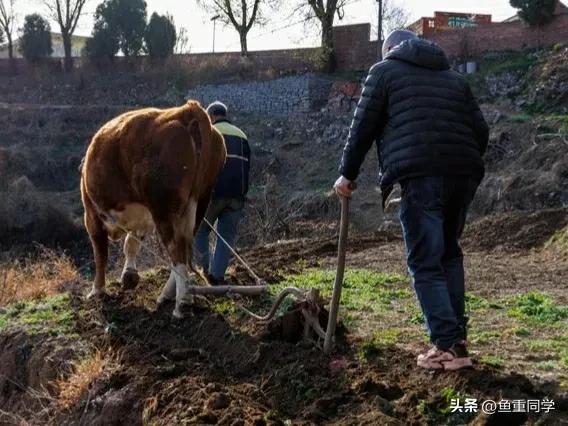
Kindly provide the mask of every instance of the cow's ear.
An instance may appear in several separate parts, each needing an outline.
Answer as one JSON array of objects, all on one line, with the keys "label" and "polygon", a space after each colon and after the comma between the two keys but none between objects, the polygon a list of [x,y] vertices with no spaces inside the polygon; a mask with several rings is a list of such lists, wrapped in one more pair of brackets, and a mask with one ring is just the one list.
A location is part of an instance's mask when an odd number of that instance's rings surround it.
[{"label": "cow's ear", "polygon": [[189,133],[191,137],[195,142],[196,146],[197,149],[200,150],[202,146],[201,134],[199,125],[199,121],[196,119],[191,119],[187,127]]}]

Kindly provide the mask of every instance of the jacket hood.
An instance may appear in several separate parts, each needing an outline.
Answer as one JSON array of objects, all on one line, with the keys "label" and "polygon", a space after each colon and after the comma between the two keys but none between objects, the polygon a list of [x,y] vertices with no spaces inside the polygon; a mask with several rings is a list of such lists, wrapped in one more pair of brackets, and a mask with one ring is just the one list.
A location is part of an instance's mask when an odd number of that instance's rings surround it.
[{"label": "jacket hood", "polygon": [[429,41],[421,39],[410,39],[412,40],[407,40],[397,46],[386,55],[384,59],[387,60],[393,59],[402,61],[425,68],[436,70],[446,70],[450,68],[447,56],[441,48],[435,44]]}]

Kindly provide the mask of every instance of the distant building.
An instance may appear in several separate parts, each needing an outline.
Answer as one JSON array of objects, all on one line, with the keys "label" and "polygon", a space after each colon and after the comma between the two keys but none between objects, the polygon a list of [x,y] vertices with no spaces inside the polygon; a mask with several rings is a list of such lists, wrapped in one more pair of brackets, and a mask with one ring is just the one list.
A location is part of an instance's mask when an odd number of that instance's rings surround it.
[{"label": "distant building", "polygon": [[407,28],[421,36],[427,36],[435,32],[451,29],[470,27],[474,27],[480,24],[492,24],[492,16],[484,14],[461,13],[447,12],[434,12],[434,17],[422,17]]},{"label": "distant building", "polygon": [[[63,40],[61,34],[52,32],[51,36],[53,53],[52,53],[51,57],[56,58],[64,58],[64,51]],[[72,35],[72,46],[71,53],[73,57],[80,57],[87,40],[91,37]],[[21,59],[22,55],[19,50],[19,38],[13,41],[14,57]],[[8,47],[7,43],[0,45],[0,58],[8,58]]]}]

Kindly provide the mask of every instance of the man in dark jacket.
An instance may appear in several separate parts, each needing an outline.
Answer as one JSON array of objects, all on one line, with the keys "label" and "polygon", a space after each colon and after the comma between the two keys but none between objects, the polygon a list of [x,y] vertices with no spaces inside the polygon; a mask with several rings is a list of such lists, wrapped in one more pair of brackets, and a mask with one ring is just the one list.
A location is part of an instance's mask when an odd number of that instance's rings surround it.
[{"label": "man in dark jacket", "polygon": [[417,357],[418,365],[425,368],[453,370],[472,366],[466,347],[466,321],[465,310],[463,254],[459,244],[469,206],[484,175],[484,164],[482,158],[487,146],[489,129],[467,83],[462,75],[451,70],[444,51],[433,43],[420,39],[411,31],[394,31],[383,44],[383,60],[370,69],[353,120],[339,169],[341,175],[334,186],[339,196],[350,197],[362,163],[373,142],[377,141],[381,175],[381,186],[384,204],[394,185],[399,183],[401,187],[401,201],[400,216],[407,253],[407,264],[428,328],[433,348]]},{"label": "man in dark jacket", "polygon": [[211,284],[216,285],[224,283],[224,276],[230,260],[231,253],[227,245],[233,246],[236,242],[238,224],[241,218],[249,183],[250,157],[250,148],[246,135],[229,121],[227,117],[227,107],[220,102],[214,102],[206,109],[214,126],[223,134],[227,151],[227,159],[224,167],[218,177],[210,205],[205,217],[212,225],[217,221],[216,229],[226,242],[217,239],[213,259],[210,263],[209,244],[210,228],[204,221],[201,225],[195,239],[195,257],[206,273]]}]

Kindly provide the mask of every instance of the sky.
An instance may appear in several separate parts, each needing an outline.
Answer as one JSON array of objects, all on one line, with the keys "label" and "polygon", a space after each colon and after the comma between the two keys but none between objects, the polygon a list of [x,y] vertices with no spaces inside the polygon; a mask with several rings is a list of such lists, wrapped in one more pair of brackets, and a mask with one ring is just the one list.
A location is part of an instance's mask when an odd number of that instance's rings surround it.
[{"label": "sky", "polygon": [[[301,14],[290,18],[290,9],[297,0],[281,0],[283,6],[269,16],[271,23],[264,27],[254,28],[249,33],[249,50],[259,50],[316,46],[319,40],[317,31],[298,22],[302,20]],[[185,27],[189,35],[189,48],[191,52],[207,52],[212,50],[213,25],[210,21],[211,14],[205,11],[197,5],[197,0],[147,0],[148,16],[155,11],[161,14],[168,13],[173,14],[176,25]],[[434,11],[442,11],[493,14],[493,21],[501,21],[515,14],[515,10],[509,6],[509,0],[449,0],[392,0],[410,14],[410,23],[423,16],[432,16]],[[376,22],[376,0],[349,0],[349,4],[345,8],[345,15],[342,21],[336,20],[336,25],[359,23]],[[215,51],[232,51],[239,50],[239,39],[235,30],[217,23],[215,34]],[[16,0],[16,9],[19,16],[18,26],[26,14],[37,12],[46,15],[42,0]],[[79,23],[76,34],[81,35],[90,35],[93,22],[93,13],[100,0],[89,0],[84,14]],[[57,25],[52,21],[52,30],[58,32]]]}]

